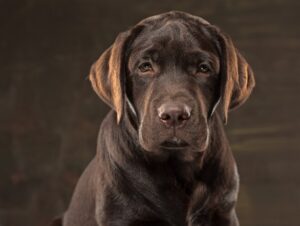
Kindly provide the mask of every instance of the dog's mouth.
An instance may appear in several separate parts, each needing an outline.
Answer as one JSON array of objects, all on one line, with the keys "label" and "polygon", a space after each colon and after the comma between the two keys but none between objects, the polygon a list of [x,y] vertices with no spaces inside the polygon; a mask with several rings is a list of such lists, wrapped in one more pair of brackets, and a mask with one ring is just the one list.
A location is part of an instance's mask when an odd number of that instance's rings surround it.
[{"label": "dog's mouth", "polygon": [[183,140],[176,137],[171,138],[173,139],[169,139],[160,144],[160,147],[163,149],[175,150],[179,149],[183,149],[189,146],[189,144]]}]

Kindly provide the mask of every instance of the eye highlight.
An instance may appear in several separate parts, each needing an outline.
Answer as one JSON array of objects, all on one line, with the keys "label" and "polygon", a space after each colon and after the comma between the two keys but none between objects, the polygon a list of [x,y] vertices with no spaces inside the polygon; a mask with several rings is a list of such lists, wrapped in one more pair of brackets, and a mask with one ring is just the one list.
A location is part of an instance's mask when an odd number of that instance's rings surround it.
[{"label": "eye highlight", "polygon": [[153,72],[153,68],[151,63],[149,62],[146,62],[142,63],[142,64],[138,66],[139,71],[143,73],[149,72]]},{"label": "eye highlight", "polygon": [[198,68],[198,72],[203,73],[207,73],[211,72],[210,66],[209,65],[205,63],[200,63],[202,64],[199,64]]}]

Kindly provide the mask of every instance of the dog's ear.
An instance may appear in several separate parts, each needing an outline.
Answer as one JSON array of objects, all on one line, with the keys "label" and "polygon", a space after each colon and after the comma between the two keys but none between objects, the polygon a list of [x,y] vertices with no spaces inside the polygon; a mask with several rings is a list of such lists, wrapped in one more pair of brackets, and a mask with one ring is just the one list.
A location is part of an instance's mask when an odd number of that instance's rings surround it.
[{"label": "dog's ear", "polygon": [[117,122],[119,123],[122,117],[124,111],[125,99],[126,62],[127,55],[127,50],[136,36],[138,35],[142,28],[141,26],[134,28],[130,30],[119,34],[112,46],[109,47],[92,66],[90,71],[89,78],[91,82],[93,88],[100,98],[113,109],[117,112]]},{"label": "dog's ear", "polygon": [[225,124],[226,124],[228,116],[228,111],[238,107],[245,102],[250,95],[255,85],[255,81],[252,69],[245,59],[234,46],[230,37],[223,33],[219,32],[219,36],[220,58],[221,67],[220,74],[221,78],[220,85],[220,92],[219,109],[222,116]]}]

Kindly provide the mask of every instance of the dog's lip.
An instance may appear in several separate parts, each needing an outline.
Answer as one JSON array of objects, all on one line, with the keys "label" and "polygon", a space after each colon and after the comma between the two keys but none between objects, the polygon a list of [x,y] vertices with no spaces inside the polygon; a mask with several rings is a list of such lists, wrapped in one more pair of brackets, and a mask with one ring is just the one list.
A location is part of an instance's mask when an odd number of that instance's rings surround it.
[{"label": "dog's lip", "polygon": [[185,148],[190,145],[189,144],[183,140],[176,137],[172,137],[174,138],[167,140],[162,143],[161,143],[160,147],[164,148],[165,149],[180,149]]}]

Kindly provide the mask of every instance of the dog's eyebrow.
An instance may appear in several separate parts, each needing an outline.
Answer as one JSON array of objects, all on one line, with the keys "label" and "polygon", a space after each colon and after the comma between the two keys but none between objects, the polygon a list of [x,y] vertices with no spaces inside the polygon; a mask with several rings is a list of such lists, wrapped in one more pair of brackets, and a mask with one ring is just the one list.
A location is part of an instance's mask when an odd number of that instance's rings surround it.
[{"label": "dog's eyebrow", "polygon": [[151,58],[153,61],[157,61],[159,54],[159,49],[154,47],[147,49],[141,54],[142,58]]},{"label": "dog's eyebrow", "polygon": [[203,49],[198,49],[200,50],[196,50],[190,51],[185,53],[185,57],[190,58],[192,60],[198,61],[199,59],[208,61],[213,63],[217,63],[218,62],[218,58],[217,55],[212,52],[201,50]]},{"label": "dog's eyebrow", "polygon": [[131,54],[130,55],[137,59],[150,59],[154,61],[156,61],[158,59],[160,48],[156,45],[152,44],[154,45],[147,45],[147,47],[143,46],[144,47],[140,47],[131,52]]}]

